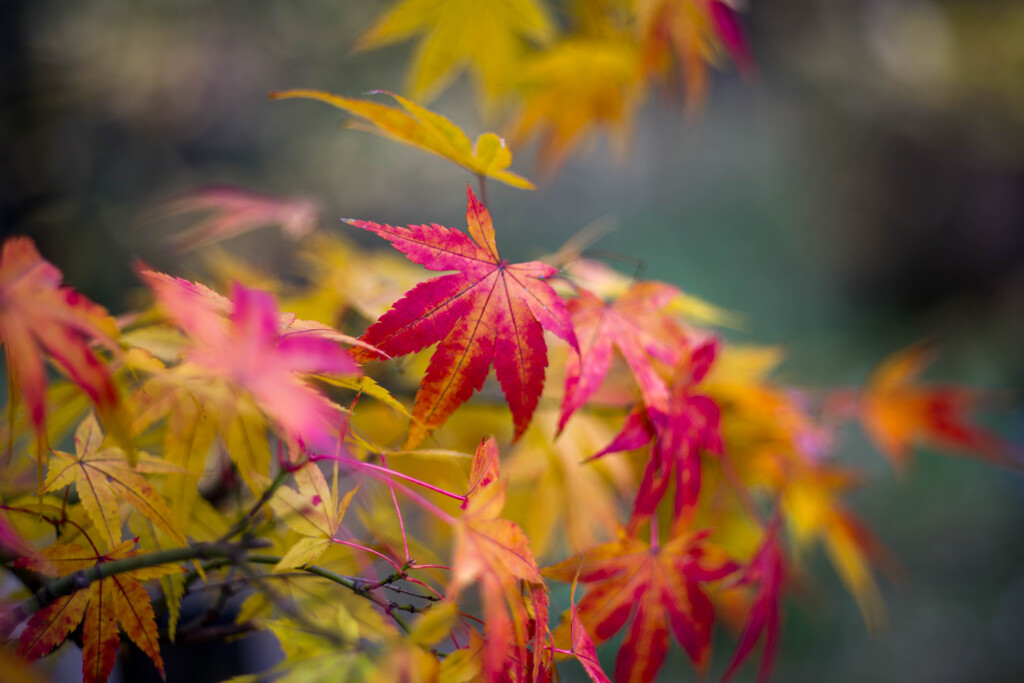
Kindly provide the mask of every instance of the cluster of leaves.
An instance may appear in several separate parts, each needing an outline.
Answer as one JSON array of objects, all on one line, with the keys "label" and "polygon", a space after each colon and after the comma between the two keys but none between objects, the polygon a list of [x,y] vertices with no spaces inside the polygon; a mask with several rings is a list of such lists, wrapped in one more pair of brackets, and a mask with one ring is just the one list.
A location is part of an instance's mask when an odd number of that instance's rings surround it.
[{"label": "cluster of leaves", "polygon": [[[651,681],[658,675],[673,638],[702,672],[709,664],[714,621],[721,618],[738,633],[735,653],[721,679],[728,680],[764,639],[760,678],[768,678],[781,627],[782,601],[813,547],[822,545],[871,626],[885,617],[872,568],[885,554],[843,501],[859,478],[832,458],[838,428],[858,418],[870,439],[899,467],[920,442],[1010,462],[1004,444],[966,420],[979,395],[964,388],[919,383],[930,349],[915,345],[883,362],[861,389],[808,393],[772,380],[778,350],[729,344],[716,330],[729,315],[665,283],[630,279],[570,248],[544,260],[512,264],[501,257],[486,200],[467,190],[466,231],[433,224],[397,227],[361,220],[346,221],[389,242],[400,254],[364,251],[316,226],[316,204],[221,186],[163,206],[162,214],[207,211],[205,219],[176,241],[180,249],[197,249],[266,224],[280,224],[301,249],[301,274],[279,281],[219,251],[203,251],[206,285],[136,266],[153,305],[116,318],[69,287],[26,237],[6,240],[0,262],[0,335],[8,364],[7,456],[0,482],[0,553],[26,590],[7,593],[0,611],[0,633],[26,661],[41,658],[69,638],[81,643],[85,681],[104,681],[114,666],[122,632],[164,673],[159,642],[273,632],[288,657],[278,673],[293,680],[546,681],[574,659],[593,681],[608,681],[594,648],[625,631],[613,665],[617,681]],[[511,57],[552,61],[561,49],[522,56],[522,40],[552,41],[550,22],[535,2],[474,3],[474,12],[451,10],[465,2],[405,0],[366,36],[365,46],[427,32],[414,72],[416,89],[429,89],[465,58],[461,19],[469,14],[502,30],[470,33],[501,58],[475,66],[488,93]],[[577,47],[612,31],[632,31],[625,44],[652,70],[676,53],[691,86],[700,81],[687,59],[706,63],[712,35],[739,58],[745,53],[730,11],[716,0],[621,3],[579,3]],[[512,154],[494,133],[473,142],[450,121],[404,97],[395,107],[313,91],[288,91],[277,97],[313,97],[347,110],[378,132],[439,155],[477,175],[526,189],[530,182],[508,170]],[[53,450],[74,434],[74,453]],[[0,673],[20,662],[4,656]]]},{"label": "cluster of leaves", "polygon": [[507,131],[514,146],[533,137],[541,139],[540,164],[554,169],[593,132],[606,128],[621,146],[628,138],[634,117],[652,85],[670,85],[677,81],[685,90],[688,108],[695,112],[706,97],[709,65],[718,65],[728,56],[745,75],[753,75],[755,66],[732,0],[573,0],[558,8],[561,22],[544,0],[506,0],[481,4],[472,0],[399,0],[359,38],[357,49],[368,50],[415,38],[419,42],[409,70],[408,91],[413,99],[428,102],[464,71],[473,77],[482,111],[491,119],[511,110]]}]

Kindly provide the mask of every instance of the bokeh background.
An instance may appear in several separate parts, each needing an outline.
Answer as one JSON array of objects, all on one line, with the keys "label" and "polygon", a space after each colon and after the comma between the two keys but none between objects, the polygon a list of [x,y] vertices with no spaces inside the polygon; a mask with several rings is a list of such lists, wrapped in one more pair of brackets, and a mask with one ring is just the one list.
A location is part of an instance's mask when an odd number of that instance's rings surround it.
[{"label": "bokeh background", "polygon": [[[1024,440],[1021,388],[1024,378],[1024,4],[1013,0],[754,0],[744,16],[761,75],[750,83],[728,70],[717,73],[702,116],[687,121],[677,100],[654,93],[638,119],[629,155],[620,161],[597,139],[550,178],[533,169],[534,149],[518,150],[513,169],[539,181],[539,191],[523,192],[492,183],[489,200],[505,255],[516,261],[551,251],[595,221],[617,227],[594,247],[642,261],[644,273],[743,314],[743,329],[728,334],[737,341],[783,345],[788,354],[783,379],[808,388],[855,385],[884,355],[926,337],[938,341],[943,354],[930,376],[998,390],[991,424],[1019,448]],[[323,224],[342,230],[340,215],[394,223],[463,224],[465,174],[435,157],[339,126],[345,116],[318,103],[267,100],[270,90],[307,86],[351,96],[373,89],[402,90],[412,44],[353,55],[353,41],[387,5],[354,1],[125,0],[7,0],[0,4],[0,232],[31,235],[72,284],[116,313],[125,309],[136,287],[132,258],[184,274],[190,265],[167,250],[167,224],[146,222],[144,213],[156,203],[207,184],[226,183],[319,200]],[[924,452],[901,479],[851,429],[841,455],[868,473],[868,486],[854,498],[858,510],[904,567],[897,581],[883,580],[889,626],[871,635],[823,558],[811,559],[820,582],[806,587],[789,607],[775,681],[1024,681],[1024,476],[977,463]],[[165,653],[171,680],[203,681],[267,664],[266,648],[245,643]],[[292,248],[273,230],[236,239],[228,246],[270,270],[288,261]],[[495,123],[479,119],[468,82],[458,81],[431,105],[474,134]],[[663,674],[666,682],[695,678],[682,656],[674,652]],[[719,638],[713,676],[730,656],[729,638]],[[76,676],[76,662],[53,671]],[[130,666],[116,675],[133,680]]]}]

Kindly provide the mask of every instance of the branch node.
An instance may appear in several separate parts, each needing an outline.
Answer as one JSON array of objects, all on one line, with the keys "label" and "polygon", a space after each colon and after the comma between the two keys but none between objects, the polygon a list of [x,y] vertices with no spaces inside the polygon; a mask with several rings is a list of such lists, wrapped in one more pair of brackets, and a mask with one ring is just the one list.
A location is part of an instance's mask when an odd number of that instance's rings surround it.
[{"label": "branch node", "polygon": [[78,570],[73,574],[71,579],[72,585],[76,591],[84,589],[90,585],[91,581],[90,577],[86,574],[85,570]]}]

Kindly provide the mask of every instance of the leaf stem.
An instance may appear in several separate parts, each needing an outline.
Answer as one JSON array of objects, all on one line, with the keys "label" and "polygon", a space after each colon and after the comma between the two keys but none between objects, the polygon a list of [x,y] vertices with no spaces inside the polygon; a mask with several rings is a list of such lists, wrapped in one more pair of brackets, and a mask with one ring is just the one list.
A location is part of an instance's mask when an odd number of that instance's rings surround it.
[{"label": "leaf stem", "polygon": [[[408,562],[411,556],[410,553],[408,540],[405,528],[403,516],[399,505],[397,499],[390,474],[389,473],[386,480],[396,512],[402,538],[405,557],[405,561]],[[386,457],[382,452],[381,456],[383,467],[388,468]]]},{"label": "leaf stem", "polygon": [[489,206],[487,190],[487,185],[486,176],[480,172],[477,176],[480,192],[480,198],[484,208],[489,210]]},{"label": "leaf stem", "polygon": [[366,546],[334,537],[329,540],[334,543],[367,552],[383,559],[396,569],[396,571],[401,571],[401,566],[396,562],[382,553]]}]

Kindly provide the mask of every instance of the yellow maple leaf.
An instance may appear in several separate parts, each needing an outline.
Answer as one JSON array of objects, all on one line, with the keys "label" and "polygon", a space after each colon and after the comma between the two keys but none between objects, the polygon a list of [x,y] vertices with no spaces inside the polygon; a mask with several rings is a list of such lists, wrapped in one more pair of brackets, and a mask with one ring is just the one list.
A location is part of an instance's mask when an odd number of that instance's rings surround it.
[{"label": "yellow maple leaf", "polygon": [[281,307],[294,313],[297,318],[305,318],[336,326],[344,319],[346,313],[353,309],[366,320],[375,321],[389,309],[395,300],[424,279],[422,270],[397,253],[378,250],[365,251],[334,235],[318,233],[308,238],[300,256],[302,263],[302,274],[308,278],[310,285],[295,296],[284,300]]},{"label": "yellow maple leaf", "polygon": [[508,517],[522,525],[538,556],[543,557],[555,544],[558,529],[562,529],[571,550],[578,551],[614,537],[619,525],[620,501],[628,498],[633,479],[629,464],[621,459],[609,458],[589,463],[583,462],[614,438],[614,430],[594,416],[581,412],[574,417],[557,440],[551,440],[559,418],[557,411],[547,410],[537,414],[534,424],[510,456],[506,469],[510,482]]},{"label": "yellow maple leaf", "polygon": [[482,133],[473,144],[461,129],[446,118],[401,96],[383,91],[375,91],[371,94],[387,94],[396,99],[405,111],[372,101],[338,96],[323,91],[298,89],[271,93],[271,99],[307,98],[324,102],[365,120],[371,125],[355,124],[349,126],[362,129],[428,151],[465,168],[477,176],[490,177],[520,189],[535,189],[529,180],[507,170],[512,161],[512,155],[504,140],[493,133]]},{"label": "yellow maple leaf", "polygon": [[510,136],[514,147],[535,135],[540,137],[540,165],[554,171],[598,126],[608,129],[620,150],[624,149],[630,133],[635,112],[644,99],[645,89],[639,60],[635,48],[630,42],[619,39],[568,39],[524,62],[520,79],[523,89],[523,102],[512,127]]},{"label": "yellow maple leaf", "polygon": [[41,492],[53,492],[75,484],[82,504],[107,547],[111,550],[120,545],[122,538],[122,524],[118,508],[122,501],[129,503],[177,543],[184,546],[188,541],[175,522],[171,512],[163,498],[143,474],[180,474],[180,469],[164,461],[141,454],[134,469],[120,448],[101,448],[103,436],[95,416],[90,414],[75,432],[76,455],[54,450],[57,459],[52,461]]},{"label": "yellow maple leaf", "polygon": [[460,72],[466,68],[472,73],[487,103],[508,87],[518,67],[519,60],[529,41],[544,44],[553,37],[554,27],[543,6],[535,0],[403,0],[381,17],[359,40],[357,49],[366,50],[402,41],[423,34],[409,76],[409,90],[414,98],[428,100],[439,92]]}]

